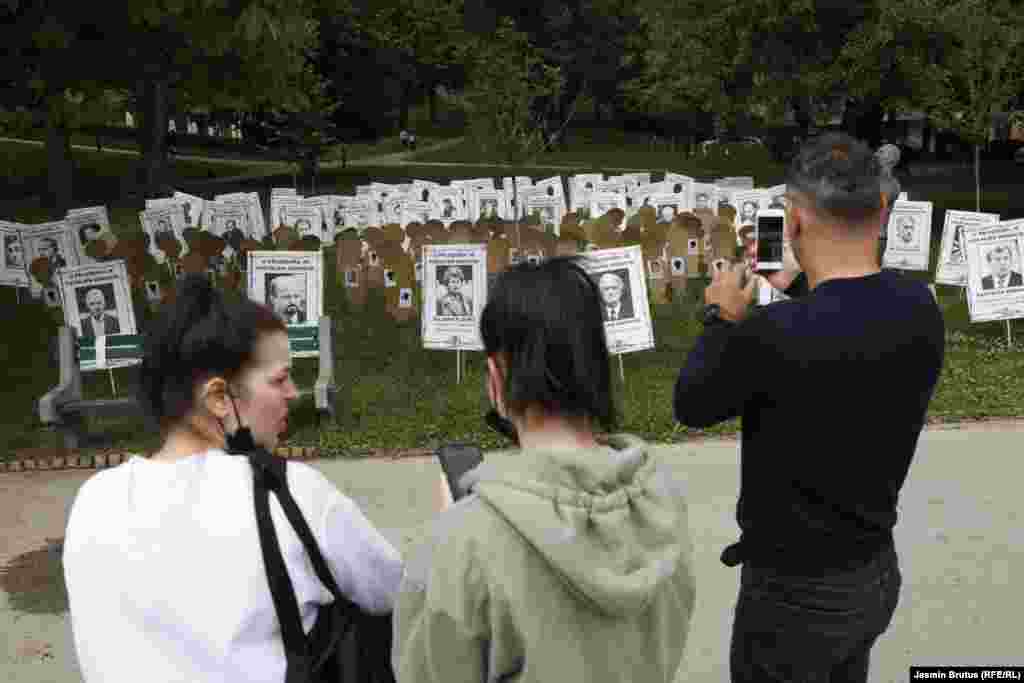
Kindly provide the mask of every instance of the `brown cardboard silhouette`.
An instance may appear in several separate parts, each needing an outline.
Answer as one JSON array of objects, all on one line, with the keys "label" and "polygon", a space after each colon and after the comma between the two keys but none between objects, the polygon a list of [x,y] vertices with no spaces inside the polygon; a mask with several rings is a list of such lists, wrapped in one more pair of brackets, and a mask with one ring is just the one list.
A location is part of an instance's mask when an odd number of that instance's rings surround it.
[{"label": "brown cardboard silhouette", "polygon": [[[699,217],[691,213],[681,213],[676,216],[669,227],[667,236],[668,240],[668,246],[666,254],[670,268],[669,275],[674,279],[680,279],[673,285],[685,287],[685,280],[689,278],[700,278],[703,265],[703,249],[702,245],[703,229]],[[672,269],[672,258],[684,258],[685,275],[678,274],[678,268]]]},{"label": "brown cardboard silhouette", "polygon": [[655,304],[664,304],[670,302],[669,285],[669,279],[667,275],[667,263],[665,259],[665,251],[668,243],[660,233],[666,231],[653,229],[642,235],[641,244],[645,274],[650,287],[651,302]]},{"label": "brown cardboard silhouette", "polygon": [[496,274],[502,272],[508,267],[510,260],[510,245],[509,240],[503,237],[492,237],[487,244],[487,272],[490,274]]},{"label": "brown cardboard silhouette", "polygon": [[473,235],[472,228],[472,224],[467,221],[455,221],[451,226],[449,233],[449,239],[448,244],[452,244],[456,245],[463,244],[471,244]]}]

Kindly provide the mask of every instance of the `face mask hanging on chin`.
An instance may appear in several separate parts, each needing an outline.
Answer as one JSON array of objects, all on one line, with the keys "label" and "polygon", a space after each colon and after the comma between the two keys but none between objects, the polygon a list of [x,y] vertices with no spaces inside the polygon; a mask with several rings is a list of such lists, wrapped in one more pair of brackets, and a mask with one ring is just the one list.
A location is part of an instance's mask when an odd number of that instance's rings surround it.
[{"label": "face mask hanging on chin", "polygon": [[236,419],[238,427],[233,433],[229,434],[225,432],[226,446],[228,453],[250,453],[263,449],[255,443],[254,437],[250,428],[242,424],[233,396],[229,394]]}]

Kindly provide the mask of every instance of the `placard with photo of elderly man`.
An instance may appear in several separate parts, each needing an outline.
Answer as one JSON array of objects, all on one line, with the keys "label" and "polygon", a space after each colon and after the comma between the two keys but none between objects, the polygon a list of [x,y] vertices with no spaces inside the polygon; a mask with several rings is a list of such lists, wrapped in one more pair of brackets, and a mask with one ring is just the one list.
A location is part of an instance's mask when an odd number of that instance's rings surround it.
[{"label": "placard with photo of elderly man", "polygon": [[148,251],[158,263],[164,264],[169,256],[159,245],[167,240],[177,242],[179,253],[175,256],[179,259],[189,251],[187,243],[184,239],[184,214],[182,205],[177,203],[171,203],[139,212],[139,219],[143,230],[149,238]]},{"label": "placard with photo of elderly man", "polygon": [[604,181],[604,175],[599,173],[597,174],[577,174],[569,178],[570,194],[570,210],[577,212],[590,210],[591,202],[591,195],[597,191],[597,184]]},{"label": "placard with photo of elderly man", "polygon": [[0,261],[0,286],[28,287],[30,283],[30,278],[27,268],[25,249],[22,241],[21,232],[22,228],[27,227],[21,224],[7,221],[0,221],[0,238],[3,244],[3,257]]},{"label": "placard with photo of elderly man", "polygon": [[908,201],[895,201],[890,214],[887,229],[887,240],[882,266],[886,268],[925,271],[929,270],[931,227],[933,206],[931,202]]},{"label": "placard with photo of elderly man", "polygon": [[[246,215],[246,221],[237,221],[240,229],[244,230],[246,237],[259,240],[266,236],[267,231],[262,208],[258,192],[239,192],[226,194],[216,195],[214,201],[236,206],[244,210]],[[212,229],[207,225],[208,230]]]},{"label": "placard with photo of elderly man", "polygon": [[66,324],[74,328],[81,339],[91,341],[100,336],[116,334],[136,334],[137,330],[127,272],[124,260],[71,267],[62,272],[59,280]]},{"label": "placard with photo of elderly man", "polygon": [[663,182],[670,185],[672,194],[681,195],[684,197],[683,204],[678,207],[680,212],[692,210],[692,189],[695,182],[693,178],[678,173],[666,172]]},{"label": "placard with photo of elderly man", "polygon": [[966,250],[968,277],[967,282],[967,295],[971,322],[982,322],[1013,319],[1024,317],[1024,218],[982,226],[965,226],[962,231]]},{"label": "placard with photo of elderly man", "polygon": [[559,217],[564,216],[568,211],[568,205],[562,176],[554,176],[549,178],[539,180],[534,183],[533,190],[539,190],[540,195],[557,200],[559,203]]},{"label": "placard with photo of elderly man", "polygon": [[428,245],[422,246],[423,282],[422,334],[424,348],[440,350],[484,350],[479,333],[479,321],[487,296],[487,268],[486,245]]},{"label": "placard with photo of elderly man", "polygon": [[350,199],[342,206],[342,213],[346,231],[354,228],[360,236],[369,226],[377,225],[377,201],[371,197],[365,196]]},{"label": "placard with photo of elderly man", "polygon": [[[189,228],[202,229],[202,218],[204,213],[206,201],[204,198],[178,191],[174,191],[173,199],[182,206],[185,229]],[[259,193],[255,193],[258,202]],[[261,215],[261,224],[262,222],[262,211],[260,211]]]},{"label": "placard with photo of elderly man", "polygon": [[934,282],[939,284],[966,287],[968,278],[966,252],[964,240],[964,228],[991,225],[999,222],[1000,216],[996,214],[953,210],[946,210],[939,259]]},{"label": "placard with photo of elderly man", "polygon": [[294,228],[300,238],[308,236],[322,239],[323,233],[322,227],[323,219],[322,211],[317,205],[309,203],[304,199],[296,203],[284,207],[286,224]]},{"label": "placard with photo of elderly man", "polygon": [[508,198],[503,190],[472,190],[468,197],[469,211],[469,219],[474,222],[482,220],[502,220],[508,218],[511,214]]},{"label": "placard with photo of elderly man", "polygon": [[589,211],[592,218],[596,219],[606,215],[610,211],[614,209],[620,209],[623,213],[623,219],[619,224],[614,226],[616,230],[621,231],[625,228],[625,217],[627,210],[627,199],[625,194],[610,192],[595,192],[590,194],[590,202]]},{"label": "placard with photo of elderly man", "polygon": [[438,187],[431,192],[431,203],[432,207],[431,218],[439,220],[447,227],[457,220],[466,220],[467,212],[465,205],[464,194],[461,188],[455,187]]},{"label": "placard with photo of elderly man", "polygon": [[24,248],[25,264],[30,276],[30,290],[34,298],[40,297],[44,285],[31,275],[31,265],[37,258],[47,258],[54,272],[79,265],[78,259],[77,236],[64,220],[37,224],[25,225],[21,231],[22,244]]},{"label": "placard with photo of elderly man", "polygon": [[[403,206],[400,225],[404,228],[410,223],[415,222],[425,225],[431,219],[434,209],[433,205],[429,202],[421,201],[407,201]],[[407,248],[408,236],[403,242],[403,249]]]},{"label": "placard with photo of elderly man", "polygon": [[301,203],[302,197],[290,188],[272,188],[269,210],[270,211],[269,218],[268,232],[271,234],[280,227],[294,227],[294,223],[289,223],[288,214],[288,209]]},{"label": "placard with photo of elderly man", "polygon": [[680,193],[658,193],[650,194],[645,197],[645,204],[655,209],[656,215],[656,222],[667,225],[672,223],[676,216],[687,211],[687,204],[689,200],[689,192],[688,191]]},{"label": "placard with photo of elderly man", "polygon": [[316,325],[323,314],[323,252],[285,251],[249,251],[248,255],[247,294],[250,299],[268,305],[287,325]]},{"label": "placard with photo of elderly man", "polygon": [[526,216],[536,216],[540,221],[542,231],[556,236],[560,235],[560,229],[562,220],[565,215],[561,201],[556,197],[547,196],[544,192],[537,194],[531,194],[527,196],[524,211]]},{"label": "placard with photo of elderly man", "polygon": [[105,236],[110,234],[110,225],[109,216],[106,206],[95,206],[93,207],[83,207],[69,210],[64,219],[71,227],[77,237],[76,245],[78,249],[78,260],[80,264],[93,263],[98,262],[86,253],[86,246],[91,242],[104,239]]},{"label": "placard with photo of elderly man", "polygon": [[642,246],[631,246],[587,252],[583,266],[598,287],[601,297],[608,351],[613,355],[655,348],[655,344],[643,263]]},{"label": "placard with photo of elderly man", "polygon": [[701,209],[717,212],[718,200],[718,186],[708,183],[694,183],[691,187],[692,198],[691,205],[695,211]]}]

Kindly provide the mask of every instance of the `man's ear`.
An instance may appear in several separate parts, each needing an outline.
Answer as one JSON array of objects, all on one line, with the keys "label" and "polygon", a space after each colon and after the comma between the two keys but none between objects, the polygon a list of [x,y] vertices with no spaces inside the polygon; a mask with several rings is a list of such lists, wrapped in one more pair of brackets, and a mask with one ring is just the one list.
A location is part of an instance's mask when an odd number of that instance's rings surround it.
[{"label": "man's ear", "polygon": [[801,208],[791,204],[786,210],[786,216],[784,222],[784,239],[790,242],[802,232],[802,223],[804,219]]},{"label": "man's ear", "polygon": [[222,377],[212,377],[202,384],[199,389],[199,401],[206,411],[218,419],[222,420],[230,414],[230,403],[228,383]]},{"label": "man's ear", "polygon": [[501,415],[505,416],[504,405],[505,375],[502,365],[501,359],[496,355],[487,355],[487,366],[488,372],[487,385],[489,398],[492,404]]}]

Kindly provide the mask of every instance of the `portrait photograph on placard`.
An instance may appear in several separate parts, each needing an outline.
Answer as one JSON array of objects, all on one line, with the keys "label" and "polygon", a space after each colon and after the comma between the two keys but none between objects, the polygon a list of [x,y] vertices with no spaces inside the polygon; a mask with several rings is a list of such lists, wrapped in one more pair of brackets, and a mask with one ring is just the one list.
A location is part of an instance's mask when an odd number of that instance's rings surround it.
[{"label": "portrait photograph on placard", "polygon": [[423,245],[422,258],[424,266],[423,305],[421,315],[423,348],[445,350],[483,350],[479,332],[479,321],[487,296],[487,273],[486,244],[467,245]]},{"label": "portrait photograph on placard", "polygon": [[202,218],[204,211],[205,201],[203,198],[180,192],[174,192],[173,199],[182,206],[183,219],[185,228],[200,228]]},{"label": "portrait photograph on placard", "polygon": [[1024,218],[992,224],[963,228],[968,270],[967,291],[968,307],[972,322],[1006,320],[1024,317]]},{"label": "portrait photograph on placard", "polygon": [[440,265],[435,268],[438,297],[436,303],[436,316],[472,317],[474,312],[472,295],[473,275],[473,267],[470,263],[459,265]]},{"label": "portrait photograph on placard", "polygon": [[907,270],[928,270],[930,258],[930,244],[932,213],[932,202],[895,201],[888,221],[886,247],[883,260],[883,267]]},{"label": "portrait photograph on placard", "polygon": [[601,306],[609,352],[613,355],[654,348],[654,337],[649,305],[645,266],[640,245],[590,251],[581,262],[584,268],[597,287],[601,300]]},{"label": "portrait photograph on placard", "polygon": [[[26,268],[30,269],[32,264],[36,259],[43,258],[47,259],[54,272],[79,265],[77,258],[78,254],[77,237],[65,220],[46,223],[27,225],[21,230],[21,236]],[[44,285],[29,273],[31,292],[38,298]]]},{"label": "portrait photograph on placard", "polygon": [[117,261],[83,265],[69,268],[61,274],[59,284],[64,304],[65,322],[69,327],[73,327],[82,339],[90,340],[100,336],[115,334],[136,334],[137,330],[127,272],[124,261]]},{"label": "portrait photograph on placard", "polygon": [[560,227],[563,216],[560,201],[555,198],[540,195],[527,197],[525,211],[526,215],[533,215],[539,219],[542,231],[556,236],[560,234]]},{"label": "portrait photograph on placard", "polygon": [[634,314],[628,269],[621,268],[591,274],[600,291],[602,300],[602,314],[605,321],[629,320],[634,318]]},{"label": "portrait photograph on placard", "polygon": [[952,210],[946,210],[938,263],[935,276],[935,283],[956,286],[966,286],[968,277],[964,230],[968,227],[991,225],[999,222],[999,214],[994,214]]},{"label": "portrait photograph on placard", "polygon": [[323,313],[323,251],[251,251],[248,255],[248,298],[267,305],[288,325],[316,324]]},{"label": "portrait photograph on placard", "polygon": [[78,249],[78,255],[79,263],[92,263],[97,261],[87,255],[86,248],[91,242],[102,240],[110,233],[109,215],[105,206],[97,206],[75,209],[68,211],[65,220],[77,236],[76,245]]},{"label": "portrait photograph on placard", "polygon": [[29,282],[25,249],[20,232],[22,226],[16,223],[0,221],[0,235],[3,245],[3,257],[0,261],[0,286],[27,287]]}]

